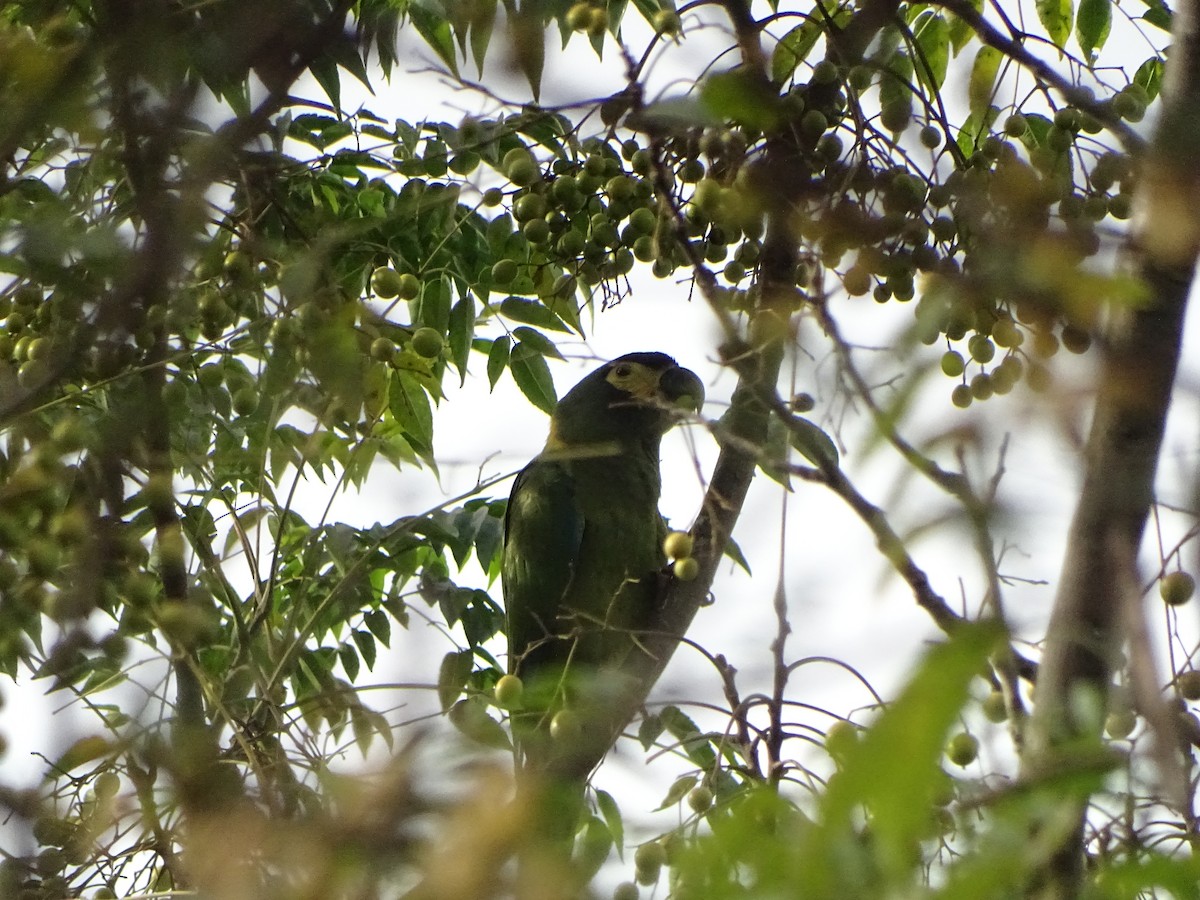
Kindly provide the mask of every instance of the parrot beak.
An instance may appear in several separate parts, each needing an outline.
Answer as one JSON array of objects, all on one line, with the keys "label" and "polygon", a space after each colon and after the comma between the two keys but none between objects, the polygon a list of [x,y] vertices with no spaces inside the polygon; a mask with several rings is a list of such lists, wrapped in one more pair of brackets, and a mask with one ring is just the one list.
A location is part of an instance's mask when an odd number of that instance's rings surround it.
[{"label": "parrot beak", "polygon": [[700,411],[704,403],[705,393],[703,384],[697,375],[689,369],[676,366],[665,371],[660,378],[658,386],[660,395],[667,405],[682,411],[695,413]]}]

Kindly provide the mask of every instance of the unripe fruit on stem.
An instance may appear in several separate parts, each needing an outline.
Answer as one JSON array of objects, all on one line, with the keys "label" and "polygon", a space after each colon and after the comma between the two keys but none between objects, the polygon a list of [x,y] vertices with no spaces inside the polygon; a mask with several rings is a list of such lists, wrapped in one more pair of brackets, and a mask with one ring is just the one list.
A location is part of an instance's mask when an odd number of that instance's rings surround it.
[{"label": "unripe fruit on stem", "polygon": [[1126,738],[1134,730],[1137,720],[1136,714],[1131,710],[1122,710],[1109,713],[1105,721],[1105,732],[1110,738],[1119,739]]},{"label": "unripe fruit on stem", "polygon": [[401,274],[391,267],[379,267],[374,270],[370,278],[372,293],[383,299],[391,299],[397,297],[400,292]]},{"label": "unripe fruit on stem", "polygon": [[494,697],[497,705],[504,709],[513,709],[519,707],[523,694],[523,683],[520,677],[513,674],[506,674],[499,679],[494,688]]},{"label": "unripe fruit on stem", "polygon": [[979,743],[976,737],[966,732],[960,732],[952,737],[948,743],[946,753],[951,762],[960,767],[964,767],[975,761],[978,756]]},{"label": "unripe fruit on stem", "polygon": [[652,841],[637,847],[634,856],[635,869],[648,871],[660,869],[667,861],[666,848],[658,841]]},{"label": "unripe fruit on stem", "polygon": [[233,412],[239,416],[251,416],[259,407],[259,393],[254,387],[243,387],[235,392],[232,396],[231,405]]},{"label": "unripe fruit on stem", "polygon": [[679,34],[680,30],[680,20],[678,14],[671,10],[661,9],[654,13],[652,20],[652,26],[657,33],[668,37],[673,37]]},{"label": "unripe fruit on stem", "polygon": [[374,340],[370,347],[370,355],[375,359],[382,362],[390,362],[394,359],[396,347],[393,341],[385,337],[379,337]]},{"label": "unripe fruit on stem", "polygon": [[943,355],[940,362],[941,368],[945,374],[951,377],[958,377],[962,375],[965,369],[965,360],[960,352],[952,350],[947,350]]},{"label": "unripe fruit on stem", "polygon": [[672,531],[666,536],[663,546],[664,553],[672,560],[678,560],[691,557],[694,549],[694,541],[690,534],[680,531]]},{"label": "unripe fruit on stem", "polygon": [[988,720],[994,723],[999,723],[1005,721],[1008,716],[1008,710],[1003,692],[999,691],[993,691],[982,701],[982,709],[985,716]]},{"label": "unripe fruit on stem", "polygon": [[413,300],[419,295],[421,282],[414,274],[406,273],[400,276],[398,291],[399,298],[403,300]]},{"label": "unripe fruit on stem", "polygon": [[846,720],[839,720],[831,725],[825,733],[824,744],[828,753],[836,759],[842,758],[859,740],[859,728],[851,722]]},{"label": "unripe fruit on stem", "polygon": [[491,270],[492,279],[496,285],[506,285],[512,282],[516,277],[518,273],[518,265],[515,260],[505,258],[497,261],[493,266]]},{"label": "unripe fruit on stem", "polygon": [[441,353],[444,346],[442,335],[435,329],[428,327],[421,327],[413,334],[411,345],[413,352],[422,357],[429,359],[437,358]]},{"label": "unripe fruit on stem", "polygon": [[582,731],[582,723],[577,713],[568,709],[564,709],[557,712],[552,719],[550,725],[550,735],[554,741],[562,743],[572,743],[578,739]]},{"label": "unripe fruit on stem", "polygon": [[689,807],[696,813],[704,813],[712,806],[714,798],[712,790],[705,786],[701,785],[693,789],[687,796],[687,802]]},{"label": "unripe fruit on stem", "polygon": [[675,561],[673,565],[673,572],[676,578],[681,581],[690,581],[698,577],[700,570],[699,562],[693,557],[686,557]]},{"label": "unripe fruit on stem", "polygon": [[1180,695],[1190,701],[1200,700],[1200,671],[1194,670],[1190,670],[1180,674],[1176,680],[1176,685]]},{"label": "unripe fruit on stem", "polygon": [[1195,586],[1194,578],[1186,572],[1177,571],[1168,574],[1162,578],[1159,585],[1160,595],[1166,605],[1175,606],[1187,603],[1194,594]]},{"label": "unripe fruit on stem", "polygon": [[579,2],[570,7],[566,15],[566,23],[573,31],[582,31],[588,28],[591,22],[592,6],[589,2]]}]

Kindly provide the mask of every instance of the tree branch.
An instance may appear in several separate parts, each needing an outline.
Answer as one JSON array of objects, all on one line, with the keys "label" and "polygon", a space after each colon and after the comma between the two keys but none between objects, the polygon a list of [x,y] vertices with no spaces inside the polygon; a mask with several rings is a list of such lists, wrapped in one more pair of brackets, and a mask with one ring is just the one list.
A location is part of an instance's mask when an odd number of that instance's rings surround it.
[{"label": "tree branch", "polygon": [[[1135,227],[1138,272],[1150,291],[1150,302],[1111,322],[1105,343],[1099,389],[1085,453],[1084,480],[1069,534],[1065,559],[1046,640],[1023,775],[1033,778],[1061,763],[1064,749],[1078,738],[1098,738],[1101,722],[1085,711],[1107,696],[1120,645],[1126,636],[1121,585],[1140,582],[1133,569],[1153,498],[1155,474],[1180,350],[1186,301],[1200,246],[1195,200],[1200,194],[1200,135],[1194,123],[1200,104],[1200,15],[1197,0],[1185,0],[1175,10],[1175,38],[1163,91],[1164,113],[1149,150],[1146,173],[1137,193]],[[1039,897],[1077,897],[1083,877],[1082,848],[1086,803],[1076,801],[1076,828],[1059,843]]]}]

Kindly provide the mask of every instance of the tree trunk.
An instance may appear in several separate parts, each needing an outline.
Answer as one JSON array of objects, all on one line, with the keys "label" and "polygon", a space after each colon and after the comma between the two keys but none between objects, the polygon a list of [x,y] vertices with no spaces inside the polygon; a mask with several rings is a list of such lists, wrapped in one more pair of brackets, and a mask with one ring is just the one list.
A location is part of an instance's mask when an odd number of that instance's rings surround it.
[{"label": "tree trunk", "polygon": [[[1114,311],[1103,338],[1101,378],[1084,463],[1084,476],[1046,639],[1022,775],[1035,779],[1069,765],[1074,746],[1099,737],[1116,660],[1125,637],[1123,604],[1137,601],[1124,586],[1143,583],[1136,573],[1137,554],[1154,495],[1154,479],[1180,350],[1186,302],[1200,243],[1200,50],[1200,0],[1185,0],[1175,8],[1173,46],[1164,84],[1162,117],[1145,160],[1137,195],[1134,228],[1134,263],[1148,290],[1147,302],[1136,309]],[[1076,799],[1069,830],[1048,836],[1055,848],[1035,895],[1056,900],[1078,896],[1082,886],[1086,798]]]}]

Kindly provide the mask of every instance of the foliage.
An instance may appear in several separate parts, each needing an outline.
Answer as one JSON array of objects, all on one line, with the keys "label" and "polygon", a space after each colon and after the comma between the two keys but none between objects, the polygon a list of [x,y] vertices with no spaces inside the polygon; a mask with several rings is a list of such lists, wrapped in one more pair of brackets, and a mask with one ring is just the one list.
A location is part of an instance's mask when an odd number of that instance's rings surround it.
[{"label": "foliage", "polygon": [[[114,896],[196,890],[214,897],[483,896],[499,890],[527,824],[501,764],[509,736],[494,697],[505,622],[495,583],[506,504],[490,481],[443,505],[364,528],[302,516],[295,499],[316,484],[360,490],[378,465],[436,475],[435,426],[450,389],[483,371],[491,387],[510,378],[533,407],[553,409],[559,340],[584,334],[607,305],[628,300],[634,269],[691,281],[724,328],[718,356],[743,381],[728,416],[708,425],[728,453],[738,454],[747,404],[773,417],[751,459],[771,478],[822,483],[859,516],[916,600],[948,634],[862,733],[852,724],[795,725],[781,616],[775,696],[740,699],[735,673],[713,654],[728,700],[726,730],[708,731],[677,706],[651,709],[633,726],[644,749],[670,751],[683,769],[662,806],[679,809],[679,826],[630,852],[636,803],[596,791],[565,884],[623,873],[672,897],[855,896],[1007,897],[1031,888],[1067,823],[1055,819],[1063,795],[1093,801],[1088,897],[1196,896],[1190,747],[1198,741],[1184,661],[1173,675],[1169,757],[1187,785],[1183,812],[1143,774],[1155,720],[1135,732],[1127,693],[1096,699],[1096,734],[1072,747],[1074,762],[1040,780],[947,775],[942,753],[962,719],[974,729],[980,671],[1019,741],[1035,664],[1017,654],[1003,620],[991,487],[943,465],[900,434],[920,379],[939,364],[961,409],[1026,386],[1051,392],[1056,351],[1087,352],[1106,317],[1153,301],[1143,282],[1111,264],[1138,191],[1139,122],[1160,96],[1165,54],[1101,67],[1116,8],[1107,0],[1036,2],[1036,34],[969,3],[663,4],[218,0],[207,3],[7,3],[0,11],[0,667],[12,681],[27,675],[95,716],[92,733],[55,749],[43,784],[2,788],[13,844],[0,868],[0,894],[17,897]],[[973,623],[938,596],[887,517],[845,475],[831,428],[804,418],[812,397],[781,398],[769,367],[801,318],[821,325],[848,393],[906,465],[954,500],[977,545],[987,594]],[[344,77],[365,83],[394,74],[398,35],[418,34],[454,76],[471,61],[488,79],[505,51],[540,97],[549,28],[571,52],[619,53],[628,89],[584,109],[494,102],[491,114],[413,123],[342,105]],[[366,685],[399,631],[430,620],[454,641],[428,682],[459,740],[430,735],[373,707]],[[910,304],[912,382],[887,396],[872,390],[839,326],[840,305],[869,294],[877,304]],[[651,62],[719,20],[739,64],[721,57],[679,91],[650,97]],[[1148,2],[1134,23],[1161,49],[1173,22],[1169,6]],[[365,777],[343,762],[352,744],[378,771]],[[741,556],[736,544],[697,543],[698,554]],[[1107,703],[1131,722],[1099,735]],[[305,73],[325,98],[294,96]],[[1059,54],[1053,65],[1027,50],[1036,41]],[[1162,552],[1164,576],[1181,550]]]}]

